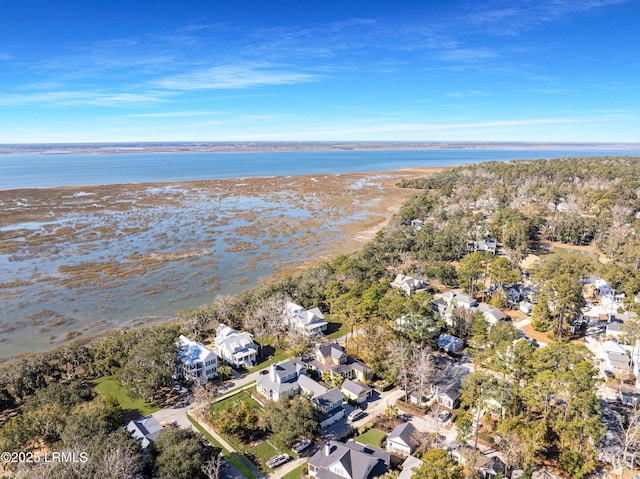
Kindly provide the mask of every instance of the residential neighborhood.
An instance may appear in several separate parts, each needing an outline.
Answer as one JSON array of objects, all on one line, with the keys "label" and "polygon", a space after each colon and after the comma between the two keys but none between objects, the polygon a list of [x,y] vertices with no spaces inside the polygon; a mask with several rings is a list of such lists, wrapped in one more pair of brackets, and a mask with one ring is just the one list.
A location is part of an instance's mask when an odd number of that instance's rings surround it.
[{"label": "residential neighborhood", "polygon": [[[0,371],[0,404],[5,412],[0,430],[0,447],[35,451],[95,444],[92,466],[103,473],[105,461],[127,464],[133,478],[282,479],[508,478],[640,478],[640,275],[635,276],[640,257],[630,245],[622,257],[606,238],[594,243],[597,226],[588,214],[573,216],[531,196],[523,212],[493,197],[493,188],[481,193],[471,182],[462,189],[464,208],[445,194],[461,182],[484,181],[482,175],[452,175],[444,171],[437,181],[409,183],[425,191],[409,203],[367,247],[234,296],[220,295],[208,306],[182,312],[174,322],[110,333],[92,343],[78,342],[42,356],[28,356]],[[78,424],[91,424],[89,438],[78,429]],[[511,165],[515,179],[526,165]],[[25,465],[2,472],[23,474]],[[100,456],[99,448],[113,451],[114,456]],[[515,205],[518,188],[508,189]]]}]

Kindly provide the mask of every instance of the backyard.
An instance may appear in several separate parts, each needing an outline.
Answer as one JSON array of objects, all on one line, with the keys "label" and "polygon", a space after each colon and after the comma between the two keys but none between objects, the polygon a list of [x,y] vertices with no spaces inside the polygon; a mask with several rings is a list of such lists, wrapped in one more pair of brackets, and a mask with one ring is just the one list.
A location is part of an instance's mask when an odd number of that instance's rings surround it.
[{"label": "backyard", "polygon": [[354,438],[356,439],[354,440],[362,444],[369,445],[377,447],[381,447],[385,439],[386,439],[387,433],[378,429],[373,428],[360,435]]},{"label": "backyard", "polygon": [[146,416],[160,410],[141,398],[133,398],[130,394],[128,389],[121,384],[118,380],[111,376],[104,376],[93,381],[95,385],[94,389],[100,396],[107,397],[117,400],[120,405],[132,419],[139,416]]},{"label": "backyard", "polygon": [[[255,435],[248,439],[242,439],[236,436],[230,437],[227,435],[224,436],[229,443],[254,461],[258,466],[261,471],[265,473],[271,470],[266,464],[267,461],[278,454],[286,453],[293,457],[298,456],[284,444],[280,437],[274,434],[265,435]],[[250,396],[255,389],[255,387],[241,391],[234,395],[220,401],[214,402],[211,406],[212,419],[214,419],[232,407],[236,412],[243,402],[249,409],[258,414],[262,411],[262,406]]]}]

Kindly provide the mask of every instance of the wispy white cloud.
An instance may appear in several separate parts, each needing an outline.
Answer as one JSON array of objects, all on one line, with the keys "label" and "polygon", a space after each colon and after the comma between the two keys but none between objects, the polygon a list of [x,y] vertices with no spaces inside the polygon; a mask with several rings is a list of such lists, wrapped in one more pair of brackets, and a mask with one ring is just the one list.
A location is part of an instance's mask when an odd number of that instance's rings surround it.
[{"label": "wispy white cloud", "polygon": [[150,104],[167,101],[163,94],[147,92],[145,93],[78,91],[52,91],[48,92],[40,92],[9,94],[0,96],[0,106],[6,106],[29,105],[37,104],[43,106],[55,107],[64,106],[90,105],[101,106],[118,106]]},{"label": "wispy white cloud", "polygon": [[166,112],[144,113],[131,114],[126,116],[137,118],[175,118],[186,117],[209,116],[222,113],[224,112],[204,111],[168,111]]},{"label": "wispy white cloud", "polygon": [[517,0],[512,2],[505,8],[503,2],[494,3],[488,2],[478,2],[476,9],[459,19],[460,23],[479,26],[489,33],[500,35],[516,35],[536,25],[559,20],[568,16],[595,9],[628,2],[630,0],[547,0],[527,1]]},{"label": "wispy white cloud", "polygon": [[234,63],[236,64],[221,65],[173,76],[166,77],[152,82],[154,86],[165,89],[186,91],[216,89],[241,89],[269,85],[281,85],[310,82],[318,80],[320,76],[316,74],[307,73],[290,70],[275,65],[255,63]]},{"label": "wispy white cloud", "polygon": [[492,96],[489,92],[477,90],[466,90],[464,91],[458,91],[447,93],[445,96],[453,98],[462,98],[477,97],[481,97]]},{"label": "wispy white cloud", "polygon": [[484,48],[458,48],[441,51],[437,56],[438,58],[446,61],[465,64],[468,63],[484,62],[490,59],[496,58],[500,56],[497,52]]}]

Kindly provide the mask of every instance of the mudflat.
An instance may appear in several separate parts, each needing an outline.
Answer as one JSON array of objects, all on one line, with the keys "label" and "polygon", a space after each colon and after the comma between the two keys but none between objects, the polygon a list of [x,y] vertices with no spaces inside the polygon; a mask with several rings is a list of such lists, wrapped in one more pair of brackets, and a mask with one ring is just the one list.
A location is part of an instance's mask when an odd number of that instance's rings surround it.
[{"label": "mudflat", "polygon": [[443,168],[417,168],[379,173],[326,174],[288,177],[250,178],[164,183],[5,190],[0,192],[0,299],[4,305],[0,314],[0,361],[20,353],[46,349],[78,337],[89,337],[108,329],[138,326],[172,318],[179,310],[193,308],[213,300],[217,294],[231,294],[256,285],[276,274],[296,270],[325,259],[356,250],[376,233],[414,190],[395,187],[400,179],[428,175]]}]

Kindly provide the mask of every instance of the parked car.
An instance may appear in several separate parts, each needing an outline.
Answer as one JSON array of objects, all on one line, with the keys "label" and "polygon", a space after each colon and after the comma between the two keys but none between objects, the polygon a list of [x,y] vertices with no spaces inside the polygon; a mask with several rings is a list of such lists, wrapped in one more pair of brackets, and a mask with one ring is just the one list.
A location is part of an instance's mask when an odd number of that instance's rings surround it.
[{"label": "parked car", "polygon": [[351,412],[348,416],[348,420],[351,421],[355,421],[359,419],[365,414],[363,410],[361,409],[355,409],[355,410]]},{"label": "parked car", "polygon": [[604,374],[606,378],[611,379],[615,378],[615,376],[612,371],[606,370],[604,370]]},{"label": "parked car", "polygon": [[444,423],[445,422],[451,417],[451,413],[450,412],[445,410],[438,413],[438,420],[439,420]]},{"label": "parked car", "polygon": [[312,441],[308,439],[303,439],[293,445],[292,450],[297,453],[299,453],[305,450],[310,446]]},{"label": "parked car", "polygon": [[273,457],[266,462],[266,465],[270,468],[275,468],[289,461],[291,457],[287,454],[280,454],[278,455]]}]

